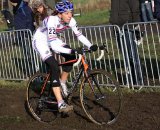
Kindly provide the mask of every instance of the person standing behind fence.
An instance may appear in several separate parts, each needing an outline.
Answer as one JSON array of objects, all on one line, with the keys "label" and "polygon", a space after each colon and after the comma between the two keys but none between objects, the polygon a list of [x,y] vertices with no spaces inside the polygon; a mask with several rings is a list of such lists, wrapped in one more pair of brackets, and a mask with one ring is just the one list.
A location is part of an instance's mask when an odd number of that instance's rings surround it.
[{"label": "person standing behind fence", "polygon": [[154,1],[152,0],[140,0],[140,4],[141,14],[141,18],[143,22],[153,21],[154,19],[154,14],[153,16],[154,8],[155,7],[152,8],[153,5],[154,7]]},{"label": "person standing behind fence", "polygon": [[160,0],[155,0],[155,17],[158,18],[156,19],[160,21]]},{"label": "person standing behind fence", "polygon": [[10,1],[13,6],[14,22],[14,26],[15,30],[23,29],[27,29],[31,30],[32,33],[35,29],[34,23],[34,19],[32,10],[29,6],[28,4],[29,0],[10,0]]},{"label": "person standing behind fence", "polygon": [[[29,5],[29,0],[10,0],[11,3],[13,7],[14,21],[13,26],[14,24],[14,29],[17,30],[13,33],[15,33],[14,45],[22,47],[21,48],[21,56],[22,54],[23,58],[16,59],[16,63],[19,64],[24,63],[21,65],[17,65],[18,68],[27,76],[31,75],[31,74],[33,70],[29,70],[30,67],[32,62],[33,54],[30,45],[31,47],[31,40],[33,31],[34,33],[35,28],[34,23],[34,19],[33,12]],[[25,30],[25,32],[24,29],[29,29],[31,32]]]},{"label": "person standing behind fence", "polygon": [[[122,36],[122,45],[121,42],[121,37],[118,31],[116,31],[116,36],[118,44],[118,46],[121,52],[124,53],[124,63],[126,70],[127,76],[129,80],[129,84],[131,84],[133,79],[133,84],[140,85],[142,84],[142,78],[140,73],[141,71],[140,62],[137,47],[137,43],[136,41],[141,37],[137,37],[135,35],[135,31],[137,30],[131,30],[128,28],[124,28],[124,33]],[[135,22],[139,22],[140,20],[140,15],[139,0],[111,0],[111,10],[110,23],[113,24],[119,25],[120,29],[123,29],[123,25],[127,23]],[[138,36],[141,32],[138,31]],[[126,46],[125,44],[126,42]]]}]

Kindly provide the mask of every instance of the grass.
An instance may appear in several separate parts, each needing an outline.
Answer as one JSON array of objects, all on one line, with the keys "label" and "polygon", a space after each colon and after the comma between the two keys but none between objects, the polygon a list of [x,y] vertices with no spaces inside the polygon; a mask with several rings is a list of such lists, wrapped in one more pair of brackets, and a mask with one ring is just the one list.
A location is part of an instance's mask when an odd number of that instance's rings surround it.
[{"label": "grass", "polygon": [[7,29],[7,25],[5,20],[4,19],[0,13],[0,31],[2,31],[6,29]]},{"label": "grass", "polygon": [[[81,9],[82,13],[91,12],[95,13],[94,12],[96,11],[101,10],[107,10],[105,9],[109,10],[111,7],[111,1],[109,0],[87,0],[87,3],[86,0],[73,0],[74,5],[74,9],[77,10],[77,9]],[[101,21],[101,19],[98,20]]]},{"label": "grass", "polygon": [[[14,89],[18,89],[25,88],[27,84],[27,81],[12,81],[4,80],[0,80],[0,88],[5,88],[5,87]],[[137,89],[133,89],[135,90],[131,89],[127,88],[128,87],[123,87],[122,90],[123,95],[124,94],[128,94],[126,93],[130,94],[134,93],[133,94],[136,92],[141,93],[145,92],[143,93],[158,92],[160,93],[160,88],[158,87],[153,88],[155,87],[145,87],[139,90]],[[0,115],[0,120],[1,122],[1,118],[2,118]],[[5,117],[6,119],[8,118],[6,117]]]},{"label": "grass", "polygon": [[7,80],[0,80],[0,88],[5,88],[3,87],[12,88],[21,88],[26,87],[27,83],[27,81],[21,81]]},{"label": "grass", "polygon": [[0,26],[0,31],[3,31],[7,29],[7,25],[5,23],[1,23]]},{"label": "grass", "polygon": [[[80,26],[84,26],[91,25],[89,26],[96,25],[107,24],[108,22],[109,16],[110,0],[87,0],[87,3],[86,0],[73,0],[74,5],[75,9],[76,10],[78,11],[78,12],[77,12],[75,13],[79,13],[79,11],[79,10],[76,9],[79,9],[79,7],[82,11],[82,15],[80,17],[76,17],[77,21]],[[0,17],[1,21],[0,26],[0,31],[6,30],[7,28],[6,22],[3,19],[1,14]]]},{"label": "grass", "polygon": [[81,15],[80,17],[76,17],[76,19],[79,25],[81,26],[85,26],[89,25],[90,26],[97,25],[108,24],[110,13],[109,14],[110,6],[110,0],[87,0],[87,3],[86,0],[73,0],[74,5],[75,9],[75,13],[80,13],[81,11]]},{"label": "grass", "polygon": [[91,25],[89,26],[98,25],[107,24],[109,21],[109,16],[110,14],[108,9],[104,9],[106,10],[98,10],[86,13],[83,13],[82,11],[82,16],[75,17],[75,18],[80,26]]}]

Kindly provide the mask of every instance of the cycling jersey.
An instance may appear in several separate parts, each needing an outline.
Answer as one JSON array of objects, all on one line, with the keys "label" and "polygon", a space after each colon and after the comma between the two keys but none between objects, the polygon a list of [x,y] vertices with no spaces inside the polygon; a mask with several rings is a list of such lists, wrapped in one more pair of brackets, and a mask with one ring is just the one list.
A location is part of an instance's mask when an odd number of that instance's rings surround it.
[{"label": "cycling jersey", "polygon": [[62,21],[58,16],[49,16],[43,20],[42,26],[37,29],[34,35],[33,42],[34,49],[36,49],[40,54],[43,60],[44,60],[48,57],[51,56],[51,51],[50,53],[48,45],[49,46],[57,53],[64,53],[69,54],[71,53],[71,49],[67,48],[62,47],[65,45],[66,45],[57,35],[57,34],[62,32],[67,29],[71,28],[74,33],[81,42],[89,48],[90,48],[91,44],[92,45],[86,37],[82,35],[82,34],[79,30],[77,26],[77,24],[74,18],[72,17],[69,23],[67,24]]}]

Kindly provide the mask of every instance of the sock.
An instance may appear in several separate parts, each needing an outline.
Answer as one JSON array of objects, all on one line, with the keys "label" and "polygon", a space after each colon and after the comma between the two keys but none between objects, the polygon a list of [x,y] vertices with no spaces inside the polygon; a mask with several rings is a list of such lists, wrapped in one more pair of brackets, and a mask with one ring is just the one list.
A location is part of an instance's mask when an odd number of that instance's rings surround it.
[{"label": "sock", "polygon": [[64,101],[65,100],[62,100],[58,101],[58,107],[60,107],[62,103],[63,105]]},{"label": "sock", "polygon": [[66,84],[66,80],[60,80],[61,83]]}]

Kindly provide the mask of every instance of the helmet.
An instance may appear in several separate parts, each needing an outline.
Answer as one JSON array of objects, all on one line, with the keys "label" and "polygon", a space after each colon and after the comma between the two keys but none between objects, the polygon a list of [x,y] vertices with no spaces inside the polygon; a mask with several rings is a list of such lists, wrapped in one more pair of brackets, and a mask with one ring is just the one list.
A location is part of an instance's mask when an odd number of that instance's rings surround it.
[{"label": "helmet", "polygon": [[33,9],[36,8],[37,8],[42,5],[45,7],[46,7],[46,6],[43,0],[33,0],[33,1],[31,5]]},{"label": "helmet", "polygon": [[59,2],[55,5],[55,9],[60,13],[66,12],[67,10],[71,10],[72,12],[73,8],[73,4],[71,2],[67,1],[63,2]]}]

